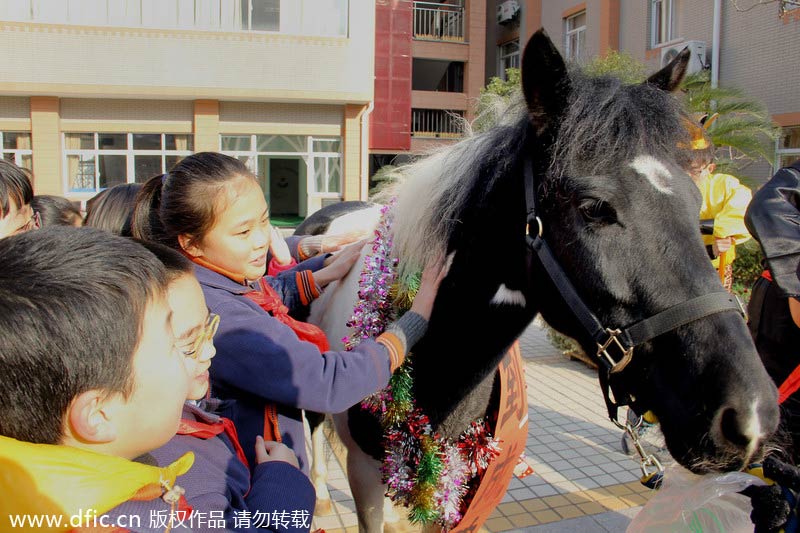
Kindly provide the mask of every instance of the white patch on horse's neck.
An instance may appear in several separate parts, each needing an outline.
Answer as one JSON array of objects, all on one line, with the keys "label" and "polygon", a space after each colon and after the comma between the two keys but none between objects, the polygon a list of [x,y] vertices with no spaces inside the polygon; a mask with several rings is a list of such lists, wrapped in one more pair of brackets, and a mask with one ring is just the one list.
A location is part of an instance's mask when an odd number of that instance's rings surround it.
[{"label": "white patch on horse's neck", "polygon": [[635,171],[645,177],[654,188],[665,194],[674,194],[670,186],[671,174],[665,165],[651,156],[642,155],[635,158],[630,165]]},{"label": "white patch on horse's neck", "polygon": [[497,305],[518,305],[522,307],[526,307],[526,299],[522,291],[509,289],[505,284],[501,284],[492,299],[490,303]]}]

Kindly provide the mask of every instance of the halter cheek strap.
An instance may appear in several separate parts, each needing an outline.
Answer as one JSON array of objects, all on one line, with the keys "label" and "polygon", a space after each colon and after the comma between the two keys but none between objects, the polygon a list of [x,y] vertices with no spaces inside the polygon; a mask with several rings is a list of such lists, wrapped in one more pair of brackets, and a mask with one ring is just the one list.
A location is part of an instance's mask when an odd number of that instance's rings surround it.
[{"label": "halter cheek strap", "polygon": [[[584,329],[597,345],[596,355],[601,365],[599,377],[610,419],[618,426],[618,407],[634,403],[629,393],[611,384],[611,375],[620,373],[632,360],[635,347],[684,325],[720,312],[731,311],[744,315],[744,311],[738,299],[725,291],[714,292],[696,297],[670,307],[650,317],[623,328],[612,328],[604,326],[591,309],[585,304],[543,237],[544,229],[541,221],[536,215],[535,183],[530,162],[526,161],[524,167],[527,220],[526,241],[530,249],[538,258],[564,300]],[[536,228],[535,236],[531,234],[531,227]],[[614,398],[609,394],[613,390]]]}]

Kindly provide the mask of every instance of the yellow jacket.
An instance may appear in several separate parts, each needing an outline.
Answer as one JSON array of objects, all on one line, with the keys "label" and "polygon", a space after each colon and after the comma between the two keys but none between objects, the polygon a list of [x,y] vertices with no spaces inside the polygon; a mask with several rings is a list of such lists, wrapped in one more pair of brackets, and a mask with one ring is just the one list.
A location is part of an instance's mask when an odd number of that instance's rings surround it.
[{"label": "yellow jacket", "polygon": [[[152,499],[160,496],[164,487],[173,487],[177,476],[187,472],[193,463],[195,457],[189,452],[169,466],[163,468],[142,464],[118,457],[100,454],[68,446],[33,444],[0,436],[0,527],[0,531],[27,530],[61,532],[93,525],[78,522],[77,515],[83,515],[90,510],[99,516],[130,499]],[[10,522],[24,516],[62,516],[60,526],[53,523],[39,527],[21,527],[18,523],[15,529]]]},{"label": "yellow jacket", "polygon": [[[752,196],[750,189],[740,183],[738,179],[733,176],[725,174],[711,174],[697,184],[701,192],[703,200],[699,220],[714,219],[714,235],[703,235],[704,244],[709,245],[713,244],[715,238],[733,237],[736,245],[742,244],[751,238],[744,223],[744,215]],[[727,263],[732,262],[735,258],[735,246],[727,252]],[[718,267],[718,259],[714,259],[714,265]]]}]

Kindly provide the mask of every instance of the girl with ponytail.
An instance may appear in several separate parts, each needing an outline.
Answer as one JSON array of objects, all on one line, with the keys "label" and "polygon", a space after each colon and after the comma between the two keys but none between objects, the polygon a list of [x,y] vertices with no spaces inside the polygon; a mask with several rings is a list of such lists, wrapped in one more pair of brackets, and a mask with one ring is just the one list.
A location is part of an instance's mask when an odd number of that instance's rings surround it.
[{"label": "girl with ponytail", "polygon": [[270,278],[265,278],[272,234],[267,203],[255,177],[240,160],[219,153],[203,152],[186,157],[167,174],[150,179],[137,197],[132,226],[134,238],[162,243],[178,250],[192,260],[209,309],[221,317],[214,343],[218,352],[209,371],[215,396],[223,400],[220,414],[233,420],[250,466],[255,464],[253,452],[257,436],[282,442],[294,449],[304,472],[308,473],[301,408],[324,413],[340,413],[370,394],[386,386],[391,373],[402,363],[408,351],[424,335],[438,286],[446,273],[439,264],[426,270],[412,309],[374,340],[366,340],[351,352],[330,351],[323,332],[312,325],[294,320],[288,313],[310,304],[326,285],[345,276],[358,258],[364,242],[348,246],[337,254],[316,256]]}]

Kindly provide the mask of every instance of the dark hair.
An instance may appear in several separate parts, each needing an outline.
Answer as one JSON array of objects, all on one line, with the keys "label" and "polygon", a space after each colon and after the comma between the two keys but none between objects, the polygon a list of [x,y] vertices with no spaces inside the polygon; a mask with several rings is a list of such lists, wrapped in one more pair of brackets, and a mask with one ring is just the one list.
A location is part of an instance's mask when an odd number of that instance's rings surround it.
[{"label": "dark hair", "polygon": [[155,299],[163,298],[166,288],[165,269],[153,254],[134,241],[94,229],[53,226],[0,240],[0,338],[4,339],[0,357],[0,435],[29,442],[55,444],[62,440],[64,419],[70,404],[78,394],[96,389],[128,396],[135,386],[131,361],[140,340],[146,307]]},{"label": "dark hair", "polygon": [[33,188],[30,180],[24,171],[18,166],[3,159],[0,159],[0,217],[4,217],[8,214],[10,207],[10,201],[18,209],[25,205],[30,203],[33,198]]},{"label": "dark hair", "polygon": [[137,195],[142,188],[141,184],[131,183],[129,184],[120,184],[104,190],[99,193],[87,202],[87,212],[85,226],[93,227],[127,237],[131,237],[131,221]]},{"label": "dark hair", "polygon": [[133,236],[138,239],[157,242],[179,250],[178,236],[182,234],[189,235],[195,241],[201,240],[214,224],[219,206],[217,195],[227,182],[240,176],[255,178],[241,160],[215,152],[201,152],[186,157],[174,166],[168,174],[152,178],[146,182],[137,199],[132,225]]},{"label": "dark hair", "polygon": [[74,226],[75,220],[82,220],[82,216],[79,208],[74,203],[67,199],[59,196],[45,195],[37,195],[32,198],[31,205],[32,209],[39,213],[42,227],[57,225],[66,226]]},{"label": "dark hair", "polygon": [[149,241],[135,240],[140,244],[149,250],[162,263],[165,268],[168,284],[185,275],[194,275],[194,264],[188,258],[178,251],[174,249],[161,244]]}]

